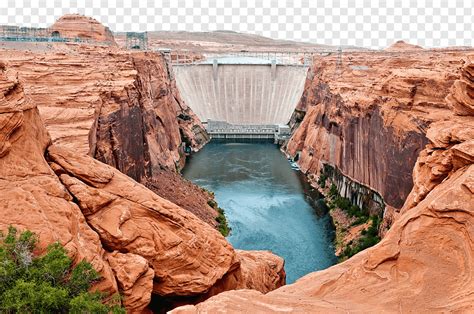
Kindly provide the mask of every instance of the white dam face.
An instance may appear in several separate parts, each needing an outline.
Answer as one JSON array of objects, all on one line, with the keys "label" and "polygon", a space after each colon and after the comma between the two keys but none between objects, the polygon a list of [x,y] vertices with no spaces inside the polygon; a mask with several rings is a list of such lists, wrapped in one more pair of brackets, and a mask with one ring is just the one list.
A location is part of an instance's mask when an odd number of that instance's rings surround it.
[{"label": "white dam face", "polygon": [[198,116],[204,122],[208,120],[224,121],[233,124],[252,124],[256,125],[271,124],[287,124],[303,92],[306,77],[308,68],[303,66],[297,66],[262,64],[201,64],[197,65],[190,65],[174,66],[177,86],[184,100]]}]

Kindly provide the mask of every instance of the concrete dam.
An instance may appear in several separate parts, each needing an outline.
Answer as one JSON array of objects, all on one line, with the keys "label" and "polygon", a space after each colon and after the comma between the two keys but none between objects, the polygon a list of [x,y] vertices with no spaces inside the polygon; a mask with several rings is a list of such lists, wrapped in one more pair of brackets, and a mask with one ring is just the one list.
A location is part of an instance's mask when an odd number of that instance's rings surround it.
[{"label": "concrete dam", "polygon": [[247,124],[254,131],[260,124],[268,131],[268,125],[278,126],[287,124],[302,94],[308,68],[305,64],[284,64],[276,60],[267,60],[260,58],[238,57],[224,57],[211,59],[192,65],[174,65],[173,68],[175,73],[177,85],[182,97],[204,123],[209,120],[223,122],[235,126],[239,126],[243,130]]}]

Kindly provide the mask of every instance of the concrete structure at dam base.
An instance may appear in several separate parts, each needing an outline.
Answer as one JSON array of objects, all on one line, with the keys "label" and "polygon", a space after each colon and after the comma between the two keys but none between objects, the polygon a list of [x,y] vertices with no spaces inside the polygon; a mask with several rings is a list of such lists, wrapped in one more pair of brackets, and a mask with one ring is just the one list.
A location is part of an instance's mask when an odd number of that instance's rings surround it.
[{"label": "concrete structure at dam base", "polygon": [[277,143],[288,139],[292,131],[288,125],[243,125],[232,124],[222,121],[207,120],[207,122],[203,122],[209,135],[213,139],[270,139]]}]

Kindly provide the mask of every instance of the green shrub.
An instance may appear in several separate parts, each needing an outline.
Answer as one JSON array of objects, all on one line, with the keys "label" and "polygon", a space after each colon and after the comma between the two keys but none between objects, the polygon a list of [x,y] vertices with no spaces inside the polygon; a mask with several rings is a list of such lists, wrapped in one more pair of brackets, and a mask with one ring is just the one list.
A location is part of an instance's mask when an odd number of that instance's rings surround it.
[{"label": "green shrub", "polygon": [[359,252],[376,244],[380,241],[380,237],[378,235],[378,231],[380,224],[380,220],[381,220],[379,216],[372,216],[367,220],[371,220],[370,226],[366,229],[361,231],[361,236],[355,244],[351,242],[348,244],[340,258],[341,261],[351,257]]},{"label": "green shrub", "polygon": [[229,227],[225,216],[224,211],[222,208],[219,207],[217,208],[218,214],[219,215],[215,218],[218,223],[219,223],[218,228],[218,229],[223,236],[226,237],[230,232],[230,227]]},{"label": "green shrub", "polygon": [[43,313],[125,313],[124,309],[119,306],[120,302],[110,303],[105,302],[105,295],[96,292],[92,293],[88,291],[94,282],[100,279],[99,274],[95,271],[90,263],[83,261],[74,266],[65,249],[58,242],[49,245],[45,254],[37,257],[33,254],[38,240],[37,236],[29,231],[24,231],[19,236],[16,229],[10,225],[7,235],[0,233],[0,312]]},{"label": "green shrub", "polygon": [[207,202],[208,205],[214,209],[217,209],[218,206],[215,200],[211,199],[210,198]]},{"label": "green shrub", "polygon": [[331,198],[336,198],[334,197],[339,196],[338,189],[337,191],[337,187],[333,182],[330,187],[330,189],[328,195]]},{"label": "green shrub", "polygon": [[323,173],[321,173],[318,179],[318,183],[321,188],[325,188],[326,180],[327,180],[327,176]]},{"label": "green shrub", "polygon": [[208,199],[207,204],[218,212],[218,216],[214,219],[219,223],[218,228],[219,232],[225,237],[230,233],[230,228],[228,225],[225,215],[224,210],[218,206],[217,202],[213,199]]}]

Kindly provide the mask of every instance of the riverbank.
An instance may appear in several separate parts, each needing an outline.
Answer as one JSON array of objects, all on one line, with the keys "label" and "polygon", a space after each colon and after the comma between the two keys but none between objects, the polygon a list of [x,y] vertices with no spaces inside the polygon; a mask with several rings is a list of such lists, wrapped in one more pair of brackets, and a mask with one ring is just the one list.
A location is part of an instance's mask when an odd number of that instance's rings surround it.
[{"label": "riverbank", "polygon": [[340,262],[344,261],[361,251],[376,244],[380,241],[379,231],[382,215],[372,213],[367,208],[361,208],[356,205],[353,205],[349,199],[341,196],[338,191],[336,185],[332,182],[330,178],[323,174],[318,177],[311,174],[306,177],[310,185],[324,197],[324,201],[328,209],[329,215],[335,233],[333,242],[335,249],[335,254]]}]

